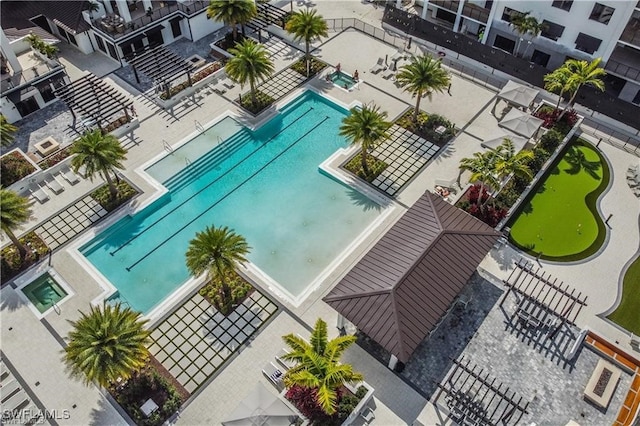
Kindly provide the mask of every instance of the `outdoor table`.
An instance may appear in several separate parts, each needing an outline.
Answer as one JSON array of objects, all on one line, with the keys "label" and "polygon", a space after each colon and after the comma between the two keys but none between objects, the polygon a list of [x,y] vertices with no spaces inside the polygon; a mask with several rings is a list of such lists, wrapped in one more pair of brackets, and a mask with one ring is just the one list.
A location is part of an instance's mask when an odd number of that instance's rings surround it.
[{"label": "outdoor table", "polygon": [[140,408],[140,409],[146,417],[148,417],[159,408],[157,404],[150,397]]}]

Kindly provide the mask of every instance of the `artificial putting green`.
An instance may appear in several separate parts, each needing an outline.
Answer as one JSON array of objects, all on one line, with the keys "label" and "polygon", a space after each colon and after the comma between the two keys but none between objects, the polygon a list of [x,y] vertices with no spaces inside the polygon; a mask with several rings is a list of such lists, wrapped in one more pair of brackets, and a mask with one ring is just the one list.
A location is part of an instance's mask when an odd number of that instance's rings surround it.
[{"label": "artificial putting green", "polygon": [[640,337],[640,256],[629,266],[626,272],[623,281],[622,297],[620,303],[614,312],[613,311],[607,318]]},{"label": "artificial putting green", "polygon": [[590,256],[600,248],[606,235],[605,226],[596,208],[597,198],[606,187],[609,180],[609,170],[606,161],[594,147],[582,139],[576,139],[571,142],[559,161],[551,167],[549,173],[534,190],[511,222],[510,241],[529,254],[548,260],[563,261],[576,261]]}]

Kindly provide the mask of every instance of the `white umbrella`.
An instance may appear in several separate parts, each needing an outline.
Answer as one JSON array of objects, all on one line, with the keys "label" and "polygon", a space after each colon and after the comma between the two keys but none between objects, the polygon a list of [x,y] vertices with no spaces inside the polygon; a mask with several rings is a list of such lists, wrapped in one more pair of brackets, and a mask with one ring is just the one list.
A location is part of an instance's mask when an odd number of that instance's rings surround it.
[{"label": "white umbrella", "polygon": [[503,119],[498,124],[498,125],[519,135],[529,138],[536,134],[537,131],[544,122],[544,120],[534,117],[520,110],[514,108],[509,111]]},{"label": "white umbrella", "polygon": [[256,426],[260,425],[271,426],[290,426],[297,416],[280,398],[268,390],[260,383],[248,394],[222,424],[225,426]]},{"label": "white umbrella", "polygon": [[502,144],[506,137],[512,141],[517,152],[523,149],[529,139],[513,134],[503,134],[488,139],[482,142],[481,146],[485,148],[492,149],[496,148]]},{"label": "white umbrella", "polygon": [[507,83],[499,93],[498,98],[504,100],[513,105],[520,107],[528,108],[535,99],[539,92],[539,90],[528,87],[510,80]]}]

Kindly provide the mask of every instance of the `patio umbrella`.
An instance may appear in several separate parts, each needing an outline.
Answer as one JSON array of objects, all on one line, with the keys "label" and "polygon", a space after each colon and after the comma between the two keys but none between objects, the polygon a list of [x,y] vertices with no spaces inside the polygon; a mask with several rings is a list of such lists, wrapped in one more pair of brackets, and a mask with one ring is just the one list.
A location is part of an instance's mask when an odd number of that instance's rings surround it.
[{"label": "patio umbrella", "polygon": [[503,143],[504,139],[506,138],[510,139],[513,143],[517,151],[523,150],[524,145],[528,142],[528,139],[514,134],[505,134],[507,133],[487,139],[481,143],[482,147],[490,149],[496,148]]},{"label": "patio umbrella", "polygon": [[498,95],[498,99],[502,99],[511,104],[517,107],[521,107],[528,108],[535,99],[539,92],[539,90],[530,88],[510,80],[507,83]]},{"label": "patio umbrella", "polygon": [[506,116],[497,124],[500,126],[517,134],[530,139],[538,130],[543,123],[543,120],[532,116],[518,109],[513,109],[506,114]]},{"label": "patio umbrella", "polygon": [[290,426],[295,419],[296,415],[280,398],[267,390],[260,382],[253,391],[247,395],[222,424],[225,426],[254,426],[258,425],[273,426]]}]

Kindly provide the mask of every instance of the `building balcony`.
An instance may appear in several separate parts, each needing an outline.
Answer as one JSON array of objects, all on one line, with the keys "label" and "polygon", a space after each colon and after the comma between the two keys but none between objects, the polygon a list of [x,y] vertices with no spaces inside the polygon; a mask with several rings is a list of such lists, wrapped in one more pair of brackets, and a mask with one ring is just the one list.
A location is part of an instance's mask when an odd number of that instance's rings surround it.
[{"label": "building balcony", "polygon": [[188,16],[200,11],[208,6],[208,1],[193,1],[179,2],[173,1],[157,2],[153,2],[153,9],[145,11],[141,1],[130,4],[131,21],[127,22],[121,17],[115,14],[93,19],[92,24],[93,28],[114,41],[120,38],[147,27],[172,15],[182,14]]},{"label": "building balcony", "polygon": [[[486,24],[488,21],[490,10],[476,4],[468,2],[465,2],[462,12],[463,16]],[[457,14],[460,1],[456,0],[430,0],[428,4],[432,4],[438,6],[451,12]]]},{"label": "building balcony", "polygon": [[633,81],[640,82],[640,50],[629,47],[617,46],[610,57],[606,64],[605,69],[609,72]]},{"label": "building balcony", "polygon": [[6,92],[16,88],[28,85],[33,81],[40,80],[44,77],[60,71],[63,67],[57,60],[46,58],[39,54],[31,51],[27,51],[17,56],[18,61],[22,70],[13,70],[8,64],[8,72],[0,75],[0,87],[3,94]]}]

